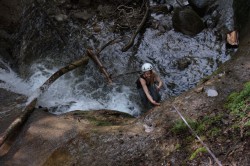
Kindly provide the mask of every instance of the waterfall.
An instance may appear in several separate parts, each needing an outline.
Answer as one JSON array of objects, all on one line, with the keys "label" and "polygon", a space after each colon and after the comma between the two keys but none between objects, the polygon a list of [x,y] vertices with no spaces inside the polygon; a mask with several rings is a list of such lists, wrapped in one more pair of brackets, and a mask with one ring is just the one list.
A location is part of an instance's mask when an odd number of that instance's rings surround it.
[{"label": "waterfall", "polygon": [[[75,110],[90,110],[105,109],[116,110],[128,113],[137,116],[143,111],[135,84],[136,80],[140,73],[136,73],[144,62],[148,62],[153,64],[154,68],[162,78],[164,86],[160,93],[163,99],[178,95],[187,90],[193,87],[203,78],[209,75],[216,70],[219,65],[230,59],[230,55],[226,51],[225,45],[224,41],[218,40],[216,36],[216,30],[207,28],[193,38],[182,34],[171,29],[161,34],[158,29],[151,28],[147,28],[142,36],[138,35],[134,41],[139,44],[137,49],[131,49],[126,52],[120,51],[124,45],[122,42],[113,44],[104,49],[100,55],[100,59],[107,70],[114,78],[112,85],[108,85],[105,78],[91,59],[85,68],[79,68],[62,76],[43,94],[38,99],[37,106],[46,107],[53,113],[59,114]],[[94,17],[84,26],[72,20],[68,20],[61,25],[65,30],[66,36],[63,40],[67,43],[62,44],[58,34],[60,32],[55,33],[47,24],[48,20],[37,9],[33,11],[34,18],[29,14],[19,30],[22,35],[20,43],[20,57],[24,57],[23,62],[21,65],[22,73],[16,73],[5,63],[1,61],[7,69],[0,69],[0,87],[30,97],[36,95],[36,91],[55,71],[82,57],[87,47],[92,47],[95,51],[112,39],[119,37],[119,35],[111,32],[109,27],[113,26],[114,22],[109,20],[97,21],[102,31],[98,32],[93,31],[93,22],[97,23]],[[151,17],[160,22],[166,22],[171,28],[171,15],[157,14],[152,14]],[[178,63],[187,60],[185,68],[180,68]],[[129,71],[133,74],[126,75]],[[119,77],[114,77],[118,75],[122,75]]]}]

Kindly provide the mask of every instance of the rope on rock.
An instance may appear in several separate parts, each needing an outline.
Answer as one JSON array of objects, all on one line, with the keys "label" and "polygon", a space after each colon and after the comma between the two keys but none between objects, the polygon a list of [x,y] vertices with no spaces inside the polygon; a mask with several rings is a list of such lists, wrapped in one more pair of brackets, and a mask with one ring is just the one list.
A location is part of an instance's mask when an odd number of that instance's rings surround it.
[{"label": "rope on rock", "polygon": [[193,135],[197,138],[206,149],[213,158],[218,165],[221,166],[222,166],[221,162],[216,157],[214,154],[208,147],[201,139],[191,127],[186,120],[178,110],[175,106],[173,106],[175,110],[179,115],[181,118],[191,131]]}]

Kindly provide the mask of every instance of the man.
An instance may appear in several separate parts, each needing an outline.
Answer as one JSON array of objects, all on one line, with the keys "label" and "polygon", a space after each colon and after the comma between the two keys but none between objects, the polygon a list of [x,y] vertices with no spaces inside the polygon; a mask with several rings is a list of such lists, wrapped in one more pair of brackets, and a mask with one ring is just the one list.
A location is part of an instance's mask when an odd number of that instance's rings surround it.
[{"label": "man", "polygon": [[159,106],[160,104],[161,97],[159,93],[159,91],[163,84],[160,78],[153,69],[153,66],[149,63],[144,63],[141,68],[142,73],[136,82],[139,93],[143,104],[146,109],[150,109],[155,106]]}]

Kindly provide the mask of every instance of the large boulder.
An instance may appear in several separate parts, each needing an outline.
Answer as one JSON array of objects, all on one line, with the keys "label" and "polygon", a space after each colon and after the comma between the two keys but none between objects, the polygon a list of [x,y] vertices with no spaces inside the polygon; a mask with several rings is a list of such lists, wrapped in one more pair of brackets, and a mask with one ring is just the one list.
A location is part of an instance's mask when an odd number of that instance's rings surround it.
[{"label": "large boulder", "polygon": [[[212,26],[213,27],[217,26],[216,27],[220,32],[222,36],[224,36],[225,39],[225,35],[236,29],[238,29],[238,25],[237,25],[234,13],[235,13],[234,5],[234,0],[188,0],[189,3],[193,10],[197,13],[202,17],[208,17],[207,21],[209,21],[214,20],[212,24],[217,24]],[[244,4],[244,1],[239,4]],[[210,27],[209,24],[208,27]]]},{"label": "large boulder", "polygon": [[175,30],[175,31],[182,32],[182,33],[187,35],[194,36],[202,31],[204,28],[205,27],[203,22],[201,18],[200,18],[198,14],[191,9],[190,8],[186,8],[180,9],[181,8],[176,8],[174,11],[173,17],[172,20],[173,26]]},{"label": "large boulder", "polygon": [[206,12],[210,5],[212,4],[217,0],[188,0],[189,3],[197,13],[201,16],[203,16]]}]

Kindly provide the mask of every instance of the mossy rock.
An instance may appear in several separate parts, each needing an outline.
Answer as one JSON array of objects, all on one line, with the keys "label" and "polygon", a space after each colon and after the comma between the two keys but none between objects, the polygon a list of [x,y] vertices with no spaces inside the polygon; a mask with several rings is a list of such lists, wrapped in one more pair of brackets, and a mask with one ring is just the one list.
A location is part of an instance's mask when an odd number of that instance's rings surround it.
[{"label": "mossy rock", "polygon": [[134,119],[134,117],[132,115],[122,112],[111,110],[100,110],[86,111],[76,110],[78,111],[74,111],[67,114],[68,116],[72,116],[73,118],[79,120],[77,121],[85,120],[97,126],[105,126],[120,125],[124,125],[129,123],[133,121]]}]

